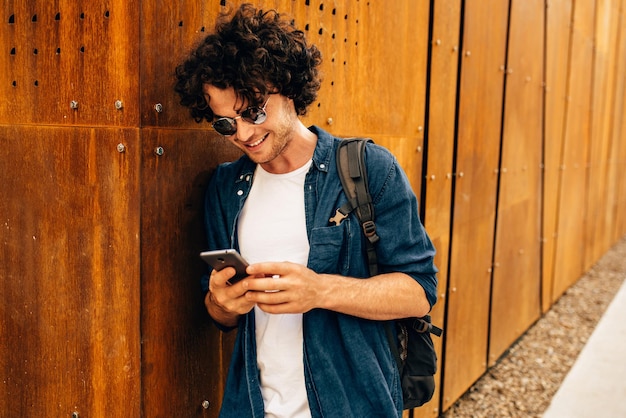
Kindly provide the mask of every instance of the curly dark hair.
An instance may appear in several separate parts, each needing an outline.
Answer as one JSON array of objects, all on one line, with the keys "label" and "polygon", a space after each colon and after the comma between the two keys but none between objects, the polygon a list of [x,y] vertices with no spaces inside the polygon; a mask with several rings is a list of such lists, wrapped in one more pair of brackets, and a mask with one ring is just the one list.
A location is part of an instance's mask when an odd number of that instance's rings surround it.
[{"label": "curly dark hair", "polygon": [[308,45],[303,32],[295,28],[293,21],[287,21],[275,10],[264,11],[255,9],[251,4],[242,4],[231,19],[228,12],[219,16],[215,28],[215,32],[207,36],[185,61],[176,68],[177,81],[174,88],[181,98],[180,103],[190,108],[191,115],[198,123],[203,120],[212,121],[214,116],[204,97],[202,89],[204,84],[210,84],[220,88],[233,88],[239,99],[250,106],[254,105],[258,106],[269,93],[281,94],[293,100],[298,115],[305,115],[307,108],[316,98],[321,82],[318,68],[321,63],[321,53],[315,45]]}]

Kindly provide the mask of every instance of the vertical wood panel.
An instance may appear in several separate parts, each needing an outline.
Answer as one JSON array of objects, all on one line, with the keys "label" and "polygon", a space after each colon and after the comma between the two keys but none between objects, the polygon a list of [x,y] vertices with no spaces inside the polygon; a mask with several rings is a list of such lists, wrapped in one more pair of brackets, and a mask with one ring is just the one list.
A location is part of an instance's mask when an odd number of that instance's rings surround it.
[{"label": "vertical wood panel", "polygon": [[611,174],[615,181],[615,198],[612,206],[615,221],[613,224],[613,234],[612,238],[613,242],[617,241],[623,235],[626,230],[626,176],[623,175],[626,164],[626,119],[622,116],[626,114],[626,77],[623,76],[626,74],[626,0],[621,0],[621,5],[619,8],[619,35],[614,55],[616,70],[616,75],[620,75],[616,82],[614,104],[612,115],[612,131],[611,129],[612,142],[615,150],[612,154],[611,167]]},{"label": "vertical wood panel", "polygon": [[[450,238],[453,160],[455,132],[457,86],[461,13],[461,1],[456,0],[434,3],[431,48],[429,109],[427,139],[428,160],[425,187],[425,210],[424,223],[437,250],[435,262],[439,270],[438,277],[439,282],[438,289],[439,299],[431,314],[434,323],[443,325],[447,301],[445,297],[447,291]],[[442,339],[434,338],[438,356],[437,389],[431,402],[413,412],[413,418],[424,418],[438,415],[442,389],[442,369],[444,364]],[[448,335],[446,329],[444,338]]]},{"label": "vertical wood panel", "polygon": [[544,5],[542,0],[514,0],[511,4],[509,33],[505,108],[502,145],[499,192],[491,306],[491,321],[489,345],[489,362],[492,366],[502,354],[540,315],[540,276],[541,174],[543,85]]},{"label": "vertical wood panel", "polygon": [[[218,161],[235,159],[240,152],[217,135],[195,130],[144,129],[143,145],[141,244],[142,308],[141,313],[142,335],[142,410],[145,417],[198,416],[217,416],[221,402],[228,363],[231,355],[234,333],[224,336],[211,324],[204,307],[200,282],[201,277],[207,270],[199,255],[204,248],[205,238],[203,223],[204,191],[210,174]],[[209,401],[210,407],[206,410],[202,407],[203,401]],[[154,152],[159,146],[162,151],[160,156]]]},{"label": "vertical wood panel", "polygon": [[566,112],[569,103],[567,99],[568,72],[569,68],[572,9],[572,0],[552,0],[546,10],[547,16],[546,39],[546,70],[544,146],[543,150],[544,172],[543,194],[542,287],[542,310],[547,312],[554,299],[553,295],[557,228],[562,149],[565,140],[564,133]]},{"label": "vertical wood panel", "polygon": [[585,203],[588,191],[586,187],[586,165],[590,132],[591,83],[593,58],[593,25],[595,13],[595,2],[576,2],[573,10],[572,45],[569,73],[568,102],[561,167],[561,185],[559,199],[558,233],[555,263],[554,285],[552,296],[554,302],[583,272],[585,229]]},{"label": "vertical wood panel", "polygon": [[589,187],[590,195],[588,201],[587,248],[585,252],[585,270],[589,269],[613,243],[613,226],[616,220],[612,211],[607,212],[607,208],[612,207],[615,197],[615,175],[611,175],[611,154],[617,151],[611,134],[614,103],[618,77],[617,72],[617,62],[619,55],[614,55],[618,44],[620,9],[621,0],[598,0],[595,29],[595,49],[591,137],[592,151],[589,156],[588,168],[589,172]]},{"label": "vertical wood panel", "polygon": [[[0,201],[2,262],[0,268],[3,290],[0,294],[0,369],[3,384],[0,393],[0,410],[4,416],[35,417],[70,416],[74,410],[85,416],[116,416],[120,410],[129,416],[139,416],[140,381],[139,346],[139,260],[138,223],[139,219],[138,180],[139,159],[136,130],[35,127],[0,127],[0,171],[3,175],[0,192],[4,198]],[[127,152],[117,152],[117,143],[125,144]]]},{"label": "vertical wood panel", "polygon": [[453,216],[453,229],[449,286],[447,332],[444,377],[445,382],[443,408],[447,409],[486,369],[489,311],[490,275],[492,260],[497,178],[496,172],[499,156],[503,89],[503,67],[505,60],[508,6],[504,1],[466,1],[465,7],[460,94],[456,175]]}]

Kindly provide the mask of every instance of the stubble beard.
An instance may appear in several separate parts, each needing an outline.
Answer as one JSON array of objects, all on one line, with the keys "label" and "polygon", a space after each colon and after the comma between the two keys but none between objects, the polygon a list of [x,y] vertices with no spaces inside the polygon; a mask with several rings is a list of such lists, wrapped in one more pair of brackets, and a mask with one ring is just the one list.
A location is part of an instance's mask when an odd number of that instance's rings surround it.
[{"label": "stubble beard", "polygon": [[271,140],[270,149],[270,153],[265,156],[256,156],[261,158],[256,158],[250,155],[249,156],[256,164],[266,164],[270,163],[286,151],[294,135],[293,131],[295,124],[295,122],[286,117],[281,122],[278,126],[278,128],[269,134],[266,140]]}]

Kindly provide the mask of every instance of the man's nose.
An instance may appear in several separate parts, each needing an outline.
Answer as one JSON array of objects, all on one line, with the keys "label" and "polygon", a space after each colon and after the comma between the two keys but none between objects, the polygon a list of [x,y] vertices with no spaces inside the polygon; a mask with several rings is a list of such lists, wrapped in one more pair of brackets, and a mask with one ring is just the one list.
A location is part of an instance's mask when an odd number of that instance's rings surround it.
[{"label": "man's nose", "polygon": [[254,132],[254,124],[246,121],[241,118],[239,118],[236,123],[237,130],[236,134],[237,138],[240,142],[246,142],[253,136]]}]

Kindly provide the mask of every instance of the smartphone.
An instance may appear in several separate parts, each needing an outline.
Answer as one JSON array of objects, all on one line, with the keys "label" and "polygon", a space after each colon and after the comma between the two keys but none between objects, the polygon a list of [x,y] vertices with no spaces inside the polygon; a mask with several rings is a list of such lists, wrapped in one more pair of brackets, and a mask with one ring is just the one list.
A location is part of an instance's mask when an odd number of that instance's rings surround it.
[{"label": "smartphone", "polygon": [[231,285],[239,281],[248,276],[246,272],[246,267],[249,265],[243,257],[234,249],[223,249],[221,250],[207,251],[200,253],[200,257],[217,271],[219,271],[226,267],[235,267],[236,273],[227,283]]}]

